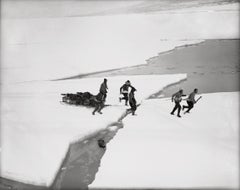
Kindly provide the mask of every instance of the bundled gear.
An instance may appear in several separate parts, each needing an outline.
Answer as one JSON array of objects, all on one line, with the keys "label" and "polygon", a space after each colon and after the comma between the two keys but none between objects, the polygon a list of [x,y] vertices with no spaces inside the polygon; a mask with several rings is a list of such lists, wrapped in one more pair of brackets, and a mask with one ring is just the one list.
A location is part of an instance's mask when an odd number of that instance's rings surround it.
[{"label": "bundled gear", "polygon": [[62,102],[69,104],[78,105],[88,106],[93,107],[95,106],[96,102],[93,101],[94,95],[89,92],[78,92],[75,94],[71,93],[61,94],[63,96],[62,98]]}]

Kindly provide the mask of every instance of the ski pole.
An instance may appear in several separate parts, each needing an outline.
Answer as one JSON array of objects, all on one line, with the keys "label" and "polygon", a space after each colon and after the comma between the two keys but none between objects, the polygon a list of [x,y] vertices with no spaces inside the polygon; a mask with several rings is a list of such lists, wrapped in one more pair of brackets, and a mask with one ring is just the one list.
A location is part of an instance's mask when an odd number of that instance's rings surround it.
[{"label": "ski pole", "polygon": [[196,104],[202,97],[201,95],[196,101]]}]

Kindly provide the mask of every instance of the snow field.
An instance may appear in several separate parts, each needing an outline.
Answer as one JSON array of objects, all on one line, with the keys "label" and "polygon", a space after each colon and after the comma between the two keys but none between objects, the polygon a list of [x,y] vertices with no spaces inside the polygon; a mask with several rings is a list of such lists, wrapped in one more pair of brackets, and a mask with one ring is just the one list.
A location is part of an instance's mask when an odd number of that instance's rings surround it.
[{"label": "snow field", "polygon": [[[2,81],[6,83],[19,82],[37,80],[46,80],[67,77],[92,72],[131,66],[142,64],[146,64],[145,60],[157,55],[157,53],[167,51],[179,46],[198,43],[206,39],[230,39],[239,37],[239,29],[238,25],[239,17],[238,11],[239,7],[238,3],[232,3],[232,4],[184,9],[181,8],[174,11],[156,12],[153,14],[136,14],[80,17],[55,17],[51,18],[43,16],[38,18],[8,18],[3,16],[2,23],[1,59]],[[28,2],[22,1],[22,6],[26,3],[26,7],[30,6]],[[6,8],[5,12],[12,11]]]},{"label": "snow field", "polygon": [[130,116],[124,119],[124,129],[120,130],[112,142],[109,143],[107,151],[102,159],[101,166],[95,180],[89,187],[114,188],[189,188],[193,187],[238,188],[239,171],[238,168],[238,147],[239,115],[239,92],[227,93],[203,94],[203,98],[197,103],[191,113],[180,117],[169,115],[174,105],[169,99],[162,99],[148,100],[143,102],[137,111],[137,116]]},{"label": "snow field", "polygon": [[61,104],[61,93],[75,93],[79,91],[88,91],[96,95],[104,78],[98,78],[52,82],[48,81],[13,84],[2,84],[1,124],[2,132],[1,173],[2,177],[13,179],[28,183],[39,185],[50,185],[56,174],[71,142],[78,140],[89,134],[105,128],[110,124],[117,121],[126,109],[123,102],[120,104],[118,99],[119,95],[119,88],[126,80],[130,80],[137,89],[136,96],[138,102],[152,94],[160,90],[167,85],[181,80],[187,77],[184,73],[177,75],[149,76],[140,76],[108,77],[108,83],[109,91],[106,104],[112,105],[103,109],[103,115],[98,114],[92,115],[93,108],[87,108],[79,106],[73,106]]}]

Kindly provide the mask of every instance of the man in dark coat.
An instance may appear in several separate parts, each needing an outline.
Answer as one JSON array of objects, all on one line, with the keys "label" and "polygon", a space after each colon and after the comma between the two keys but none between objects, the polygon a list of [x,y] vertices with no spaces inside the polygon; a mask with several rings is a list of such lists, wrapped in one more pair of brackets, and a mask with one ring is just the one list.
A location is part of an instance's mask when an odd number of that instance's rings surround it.
[{"label": "man in dark coat", "polygon": [[100,87],[99,92],[103,94],[104,96],[104,102],[106,100],[108,87],[107,84],[107,80],[106,77]]},{"label": "man in dark coat", "polygon": [[105,101],[106,101],[107,91],[108,88],[107,83],[107,79],[104,79],[104,80],[100,87],[98,95],[94,97],[95,104],[95,108],[93,112],[92,113],[94,116],[95,114],[96,111],[101,114],[102,114],[101,110],[103,109]]},{"label": "man in dark coat", "polygon": [[103,94],[99,92],[98,95],[93,97],[93,99],[95,103],[95,108],[93,112],[92,113],[94,116],[95,114],[95,112],[97,112],[101,114],[102,114],[101,110],[103,109],[105,100],[104,97],[104,95]]},{"label": "man in dark coat", "polygon": [[134,93],[136,90],[134,87],[132,87],[130,92],[129,95],[129,102],[131,109],[132,115],[135,115],[135,112],[137,108],[136,101]]},{"label": "man in dark coat", "polygon": [[174,100],[175,104],[175,105],[171,113],[173,116],[174,114],[174,113],[177,109],[178,111],[178,112],[177,116],[180,117],[182,116],[180,115],[181,107],[180,102],[182,101],[182,97],[185,96],[187,96],[183,94],[183,90],[182,89],[180,90],[179,91],[172,95],[172,103]]},{"label": "man in dark coat", "polygon": [[128,91],[130,86],[131,88],[131,84],[129,80],[128,80],[124,83],[126,84],[123,84],[120,88],[120,94],[121,94],[124,96],[119,98],[120,102],[122,102],[120,101],[124,99],[125,101],[125,103],[126,107],[128,104]]}]

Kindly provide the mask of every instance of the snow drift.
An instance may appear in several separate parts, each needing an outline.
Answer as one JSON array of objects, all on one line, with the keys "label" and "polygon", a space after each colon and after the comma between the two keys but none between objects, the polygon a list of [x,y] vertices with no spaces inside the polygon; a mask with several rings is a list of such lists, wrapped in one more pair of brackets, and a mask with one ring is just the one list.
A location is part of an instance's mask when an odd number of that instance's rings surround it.
[{"label": "snow drift", "polygon": [[138,102],[162,89],[166,85],[179,81],[186,78],[185,74],[177,75],[149,76],[135,76],[113,77],[108,77],[108,84],[109,90],[106,103],[113,105],[106,107],[103,111],[104,115],[91,115],[92,109],[84,107],[64,105],[60,103],[61,97],[61,93],[69,92],[75,93],[78,91],[88,91],[96,95],[103,78],[98,78],[50,82],[34,82],[15,84],[2,84],[1,126],[2,128],[1,176],[23,182],[39,185],[44,185],[48,186],[52,183],[57,172],[67,152],[70,143],[78,140],[94,132],[105,128],[110,124],[117,121],[122,114],[127,108],[118,102],[119,92],[119,88],[126,80],[130,80],[133,86],[137,88],[136,98]]},{"label": "snow drift", "polygon": [[183,115],[182,118],[170,115],[173,104],[170,99],[157,99],[144,101],[139,108],[136,117],[128,117],[124,119],[124,130],[120,130],[114,140],[109,143],[108,148],[102,160],[100,171],[97,173],[95,181],[89,186],[99,188],[201,188],[238,188],[239,172],[238,158],[239,106],[239,92],[226,93],[203,94],[203,98],[197,103],[191,113]]},{"label": "snow drift", "polygon": [[[205,39],[221,39],[238,38],[239,34],[239,29],[238,25],[239,17],[238,11],[239,7],[238,3],[226,4],[215,6],[184,9],[180,9],[173,11],[157,12],[154,14],[136,14],[83,17],[77,17],[73,15],[69,17],[55,17],[49,18],[44,14],[36,18],[32,18],[31,14],[25,18],[20,17],[25,13],[29,11],[35,14],[33,4],[26,1],[18,1],[18,3],[12,3],[8,1],[4,1],[3,6],[4,14],[1,21],[1,58],[2,82],[19,82],[37,80],[45,80],[68,77],[75,75],[142,64],[145,64],[145,60],[156,55],[159,52],[167,51],[182,45],[198,43]],[[18,18],[8,18],[6,13],[16,13],[12,10],[20,11],[16,6],[28,7],[27,11],[22,11]],[[70,6],[68,1],[58,2],[62,8]],[[72,6],[76,5],[73,9],[81,7],[78,1],[71,1]],[[44,3],[36,1],[35,10]],[[86,9],[91,9],[99,5],[95,4]],[[52,13],[55,11],[47,7],[48,11]],[[67,9],[68,14],[73,10]],[[108,0],[105,5],[108,6]]]}]

